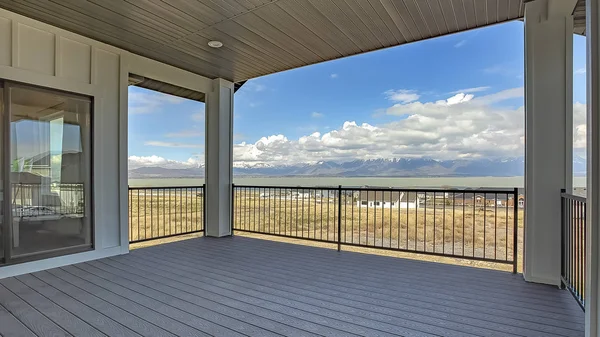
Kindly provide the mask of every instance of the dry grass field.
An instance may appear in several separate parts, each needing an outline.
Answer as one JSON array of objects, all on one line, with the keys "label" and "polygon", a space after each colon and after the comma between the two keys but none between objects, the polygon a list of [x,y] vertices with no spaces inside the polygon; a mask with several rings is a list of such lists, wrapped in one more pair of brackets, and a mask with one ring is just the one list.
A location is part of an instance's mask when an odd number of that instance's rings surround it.
[{"label": "dry grass field", "polygon": [[[342,195],[342,208],[338,211],[337,198],[291,198],[284,196],[267,196],[256,193],[238,193],[235,198],[234,225],[238,235],[243,230],[267,234],[277,234],[295,238],[306,238],[333,242],[337,241],[338,214],[341,215],[341,242],[351,244],[357,244],[378,248],[387,248],[421,252],[488,259],[512,261],[513,251],[514,209],[510,207],[461,205],[445,202],[427,202],[427,210],[423,205],[417,209],[402,207],[387,208],[359,206],[351,195]],[[169,192],[159,191],[148,192],[132,190],[130,194],[130,240],[134,241],[203,230],[203,193],[182,190]],[[523,222],[523,211],[518,210],[518,261],[522,256]],[[466,261],[467,264],[504,269],[500,264],[483,261]],[[419,254],[418,258],[436,261],[449,258]],[[364,248],[344,246],[344,250],[360,250]],[[399,256],[410,255],[414,257],[414,253],[393,252]],[[391,255],[390,251],[379,250],[378,254]],[[312,241],[312,245],[329,245]],[[297,240],[276,237],[276,240]],[[462,263],[464,259],[453,259]]]},{"label": "dry grass field", "polygon": [[202,230],[204,221],[203,199],[203,195],[199,189],[191,189],[166,190],[137,189],[129,191],[129,235],[130,241],[135,241],[192,232]]}]

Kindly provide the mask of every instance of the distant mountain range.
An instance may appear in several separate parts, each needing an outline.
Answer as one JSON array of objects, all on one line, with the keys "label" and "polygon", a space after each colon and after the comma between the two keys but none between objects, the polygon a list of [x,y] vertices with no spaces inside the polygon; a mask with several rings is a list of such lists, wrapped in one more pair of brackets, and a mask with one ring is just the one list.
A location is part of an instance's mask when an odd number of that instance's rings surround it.
[{"label": "distant mountain range", "polygon": [[[344,162],[324,161],[313,164],[281,165],[263,164],[246,165],[238,163],[234,164],[233,173],[240,176],[260,176],[273,177],[296,176],[316,176],[325,177],[332,176],[355,177],[477,177],[485,176],[504,177],[523,176],[525,162],[523,157],[516,158],[493,159],[457,160],[439,160],[423,158],[378,159],[356,160]],[[129,170],[129,178],[167,178],[204,177],[204,167],[178,169],[158,167],[142,167]],[[573,163],[573,171],[575,175],[585,175],[585,158],[575,157]]]},{"label": "distant mountain range", "polygon": [[[312,164],[282,165],[262,164],[244,165],[237,162],[234,166],[234,174],[241,176],[322,176],[373,177],[424,177],[433,176],[437,177],[484,176],[522,176],[524,172],[524,157],[515,158],[463,160],[438,160],[423,158],[378,159],[364,160],[356,160],[344,162],[325,161]],[[204,173],[204,167],[178,169],[157,167],[142,167],[129,170],[129,178],[167,178],[202,177]],[[585,175],[585,159],[580,157],[574,157],[574,175]]]}]

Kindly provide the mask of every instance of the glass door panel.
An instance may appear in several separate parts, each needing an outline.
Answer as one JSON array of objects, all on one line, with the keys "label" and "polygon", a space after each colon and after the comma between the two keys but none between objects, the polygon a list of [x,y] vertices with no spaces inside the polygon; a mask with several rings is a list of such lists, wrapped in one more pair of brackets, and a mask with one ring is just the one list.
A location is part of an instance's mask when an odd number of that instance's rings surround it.
[{"label": "glass door panel", "polygon": [[10,97],[9,109],[10,113],[10,175],[11,234],[10,257],[15,258],[36,254],[54,252],[70,248],[91,247],[91,222],[89,208],[90,192],[91,156],[90,135],[91,103],[90,99],[52,91],[10,84],[8,88]]}]

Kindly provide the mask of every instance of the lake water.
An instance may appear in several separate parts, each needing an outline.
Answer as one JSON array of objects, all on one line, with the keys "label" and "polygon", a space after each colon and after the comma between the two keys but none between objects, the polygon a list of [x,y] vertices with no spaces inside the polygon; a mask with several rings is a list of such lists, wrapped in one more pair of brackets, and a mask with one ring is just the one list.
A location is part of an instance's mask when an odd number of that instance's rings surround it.
[{"label": "lake water", "polygon": [[[350,187],[359,186],[398,187],[407,188],[411,187],[415,188],[420,187],[420,188],[449,186],[454,187],[492,187],[507,188],[518,187],[522,188],[524,184],[524,177],[410,177],[403,177],[399,178],[387,177],[234,177],[234,183],[239,185],[280,186],[334,186],[341,185]],[[152,179],[129,179],[129,186],[136,187],[155,187],[178,186],[198,186],[204,184],[204,179],[200,178],[171,178],[165,179],[156,178]],[[586,181],[585,177],[575,177],[573,181],[573,187],[585,187]]]}]

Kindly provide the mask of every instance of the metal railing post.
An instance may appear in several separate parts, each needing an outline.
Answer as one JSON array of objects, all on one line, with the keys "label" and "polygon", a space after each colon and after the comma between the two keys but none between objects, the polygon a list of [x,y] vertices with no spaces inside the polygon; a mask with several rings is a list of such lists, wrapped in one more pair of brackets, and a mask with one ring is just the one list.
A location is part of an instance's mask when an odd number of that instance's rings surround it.
[{"label": "metal railing post", "polygon": [[203,200],[202,203],[203,213],[203,236],[206,237],[207,235],[206,231],[207,233],[206,225],[207,227],[206,220],[206,184],[205,182],[202,186],[202,196]]},{"label": "metal railing post", "polygon": [[563,193],[566,193],[566,189],[561,189],[561,197],[560,195],[561,201],[561,287],[563,290],[566,286],[563,280],[563,276],[565,275],[566,267],[565,269],[566,259],[565,255],[566,253],[566,244],[565,240],[566,226],[567,221],[566,216],[566,209],[565,200],[563,197]]},{"label": "metal railing post", "polygon": [[235,184],[232,183],[231,188],[231,212],[230,217],[231,215],[230,222],[230,235],[233,236],[234,234],[234,226],[235,206]]},{"label": "metal railing post", "polygon": [[340,184],[338,187],[338,220],[337,225],[338,229],[337,242],[337,248],[338,252],[341,251],[341,207],[342,203],[341,202],[342,186]]},{"label": "metal railing post", "polygon": [[514,193],[513,198],[514,202],[513,203],[513,213],[514,211],[513,220],[514,224],[513,235],[513,274],[517,274],[518,260],[518,222],[518,206],[519,208],[518,197],[519,189],[515,187],[513,193]]}]

